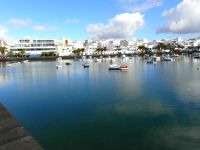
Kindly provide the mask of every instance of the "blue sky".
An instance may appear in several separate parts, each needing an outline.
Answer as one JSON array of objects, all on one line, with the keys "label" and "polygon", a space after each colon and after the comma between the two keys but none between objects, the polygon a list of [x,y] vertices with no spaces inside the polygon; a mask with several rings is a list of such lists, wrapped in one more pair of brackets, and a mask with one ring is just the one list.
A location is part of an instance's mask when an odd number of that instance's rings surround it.
[{"label": "blue sky", "polygon": [[[137,38],[146,38],[151,40],[155,39],[164,38],[170,38],[175,37],[181,35],[178,33],[171,33],[169,32],[157,34],[156,30],[166,22],[162,16],[163,12],[176,7],[183,0],[103,0],[99,1],[89,0],[30,0],[1,0],[1,8],[0,23],[0,27],[4,29],[4,33],[0,34],[5,37],[13,38],[17,39],[29,36],[41,38],[61,38],[65,37],[74,40],[88,39],[94,35],[98,37],[100,33],[94,31],[97,24],[104,24],[100,31],[108,33],[108,31],[106,31],[109,20],[116,17],[115,16],[126,13],[132,14],[133,13],[138,13],[143,16],[143,23],[139,26],[135,27],[134,32],[127,37],[119,36],[119,37],[128,39]],[[148,7],[149,3],[157,3],[159,6],[152,6]],[[90,24],[94,25],[89,30],[89,33],[87,29]],[[134,11],[125,7],[130,6],[134,8]],[[144,6],[142,10],[140,10],[139,6]],[[129,29],[133,29],[133,27]]]}]

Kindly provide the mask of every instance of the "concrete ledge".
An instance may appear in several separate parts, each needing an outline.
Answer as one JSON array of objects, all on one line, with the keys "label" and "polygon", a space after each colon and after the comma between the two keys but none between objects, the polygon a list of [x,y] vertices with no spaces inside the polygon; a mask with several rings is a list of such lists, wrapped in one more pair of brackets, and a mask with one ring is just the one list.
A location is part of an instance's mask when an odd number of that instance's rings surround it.
[{"label": "concrete ledge", "polygon": [[12,116],[0,102],[0,150],[43,150],[43,149],[33,138],[15,119]]}]

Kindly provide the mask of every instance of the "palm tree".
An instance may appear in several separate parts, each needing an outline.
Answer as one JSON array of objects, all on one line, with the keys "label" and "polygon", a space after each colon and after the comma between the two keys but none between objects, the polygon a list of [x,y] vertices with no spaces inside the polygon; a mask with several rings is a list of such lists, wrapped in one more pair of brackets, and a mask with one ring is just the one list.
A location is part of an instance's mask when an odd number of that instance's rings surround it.
[{"label": "palm tree", "polygon": [[73,51],[74,54],[79,56],[82,55],[85,50],[84,48],[79,48]]},{"label": "palm tree", "polygon": [[148,48],[143,45],[139,46],[138,47],[138,48],[142,53],[146,53]]},{"label": "palm tree", "polygon": [[2,56],[4,58],[5,57],[5,53],[7,48],[5,47],[0,47],[1,58]]},{"label": "palm tree", "polygon": [[[107,48],[105,46],[103,49],[103,52],[107,51]],[[104,54],[105,54],[105,53],[104,52]]]},{"label": "palm tree", "polygon": [[8,57],[13,57],[14,55],[13,51],[10,50],[6,55]]},{"label": "palm tree", "polygon": [[157,49],[159,53],[162,53],[162,51],[167,49],[169,47],[163,43],[158,43],[158,44],[155,48]]},{"label": "palm tree", "polygon": [[101,53],[102,56],[103,54],[103,52],[107,51],[107,48],[105,47],[101,48],[103,47],[99,47],[95,50],[99,53]]},{"label": "palm tree", "polygon": [[24,57],[26,53],[26,50],[20,50],[20,52],[19,52],[22,57]]}]

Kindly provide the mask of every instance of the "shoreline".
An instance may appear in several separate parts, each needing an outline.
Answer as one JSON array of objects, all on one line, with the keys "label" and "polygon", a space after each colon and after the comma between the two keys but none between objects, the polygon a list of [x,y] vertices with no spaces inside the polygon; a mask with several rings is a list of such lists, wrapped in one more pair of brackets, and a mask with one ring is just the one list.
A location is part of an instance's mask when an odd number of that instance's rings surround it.
[{"label": "shoreline", "polygon": [[[54,61],[58,58],[61,57],[63,59],[76,59],[74,58],[80,59],[84,56],[88,58],[90,57],[94,58],[105,57],[103,58],[110,57],[114,57],[118,56],[118,57],[122,56],[123,54],[114,54],[108,55],[102,54],[104,55],[90,55],[74,56],[58,56],[42,57],[26,57],[10,58],[2,58],[1,57],[0,62],[4,62],[21,61],[29,60],[32,61]],[[171,52],[153,52],[155,53],[150,53],[134,54],[125,54],[124,55],[129,56],[143,56],[147,54],[148,55],[158,55],[162,56],[160,55],[174,54]],[[194,53],[200,53],[199,51],[194,51],[196,52],[181,52],[177,54],[179,54],[182,55],[180,54],[190,55]]]}]

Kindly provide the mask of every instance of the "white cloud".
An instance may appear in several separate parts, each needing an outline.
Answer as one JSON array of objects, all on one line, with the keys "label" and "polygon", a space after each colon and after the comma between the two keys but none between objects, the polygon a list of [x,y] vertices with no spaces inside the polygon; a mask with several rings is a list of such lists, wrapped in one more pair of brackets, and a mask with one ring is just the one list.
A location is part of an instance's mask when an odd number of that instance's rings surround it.
[{"label": "white cloud", "polygon": [[58,27],[45,26],[41,25],[36,25],[38,26],[33,26],[32,29],[38,31],[53,31],[58,30]]},{"label": "white cloud", "polygon": [[157,33],[173,33],[184,34],[195,33],[199,33],[200,31],[200,18],[199,20],[200,12],[200,1],[198,0],[183,0],[183,1],[179,3],[176,7],[169,10],[163,13],[163,17],[165,18],[165,22],[163,26],[157,29]]},{"label": "white cloud", "polygon": [[143,12],[153,8],[158,7],[163,5],[163,0],[115,0],[120,3],[125,10],[132,12]]},{"label": "white cloud", "polygon": [[29,25],[33,22],[32,21],[31,19],[19,19],[13,18],[9,20],[9,23],[14,26],[21,27]]},{"label": "white cloud", "polygon": [[0,27],[0,38],[5,38],[6,37],[7,29],[5,27],[1,26]]},{"label": "white cloud", "polygon": [[101,24],[90,24],[86,29],[86,31],[96,38],[109,39],[118,39],[129,38],[133,36],[136,30],[137,30],[143,26],[144,25],[144,21],[143,17],[144,16],[139,13],[123,13],[125,14],[120,14],[109,20],[108,24],[107,25]]},{"label": "white cloud", "polygon": [[76,19],[69,19],[65,20],[65,23],[68,24],[76,24],[80,23],[80,20]]}]

